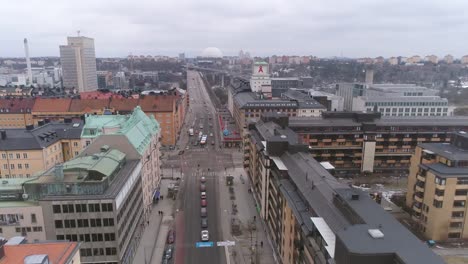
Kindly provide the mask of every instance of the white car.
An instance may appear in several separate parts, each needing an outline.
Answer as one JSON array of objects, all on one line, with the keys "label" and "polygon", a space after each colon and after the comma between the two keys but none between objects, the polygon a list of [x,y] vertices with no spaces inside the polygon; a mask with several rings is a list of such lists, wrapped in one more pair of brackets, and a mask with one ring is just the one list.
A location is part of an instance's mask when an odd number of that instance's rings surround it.
[{"label": "white car", "polygon": [[206,192],[201,192],[201,199],[206,199]]},{"label": "white car", "polygon": [[209,234],[208,230],[202,230],[201,233],[201,240],[204,241],[209,241]]}]

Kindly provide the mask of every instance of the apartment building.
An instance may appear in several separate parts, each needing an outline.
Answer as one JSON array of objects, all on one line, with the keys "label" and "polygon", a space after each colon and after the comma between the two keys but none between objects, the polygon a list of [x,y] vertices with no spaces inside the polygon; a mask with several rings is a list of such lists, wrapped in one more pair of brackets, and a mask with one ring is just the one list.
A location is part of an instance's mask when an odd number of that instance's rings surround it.
[{"label": "apartment building", "polygon": [[42,263],[81,264],[80,253],[80,244],[76,242],[56,241],[43,241],[31,243],[28,243],[24,237],[16,237],[7,241],[2,241],[2,245],[0,246],[0,250],[3,254],[0,255],[0,263],[4,264],[17,263]]},{"label": "apartment building", "polygon": [[288,126],[301,137],[303,142],[309,145],[311,155],[319,161],[326,161],[335,166],[336,172],[340,177],[356,175],[365,171],[396,176],[407,175],[410,163],[410,159],[418,143],[439,142],[449,142],[452,132],[468,129],[468,117],[399,117],[395,118],[389,117],[381,117],[379,113],[331,112],[324,112],[321,117],[312,118],[290,117]]},{"label": "apartment building", "polygon": [[414,154],[411,160],[410,174],[408,178],[408,189],[406,199],[407,206],[412,209],[412,218],[417,222],[419,231],[423,233],[426,238],[438,241],[468,239],[468,229],[466,226],[468,219],[467,212],[468,178],[468,134],[463,131],[454,133],[451,143],[423,143],[418,145]]},{"label": "apartment building", "polygon": [[67,123],[52,123],[47,120],[39,122],[39,127],[35,127],[31,124],[25,129],[6,129],[0,131],[0,178],[28,178],[39,172],[47,170],[58,164],[77,156],[82,149],[80,137],[83,126],[82,122],[71,123],[71,120],[67,120]]},{"label": "apartment building", "polygon": [[16,98],[8,99],[0,98],[0,128],[23,128],[29,125],[33,125],[33,120],[31,112],[34,105],[34,99],[30,98]]},{"label": "apartment building", "polygon": [[38,177],[24,183],[23,190],[19,195],[28,197],[28,200],[37,201],[43,209],[46,236],[47,240],[66,240],[81,243],[80,255],[82,263],[131,263],[141,236],[143,223],[143,202],[141,188],[141,173],[142,165],[138,159],[129,159],[125,153],[102,145],[100,152],[85,156],[80,156],[62,164],[55,166]]},{"label": "apartment building", "polygon": [[282,263],[312,263],[316,264],[327,263],[346,264],[403,263],[407,264],[432,263],[444,263],[442,259],[433,252],[395,219],[387,213],[365,193],[338,181],[324,166],[309,155],[307,145],[301,143],[301,137],[287,127],[288,117],[284,114],[280,115],[274,113],[265,115],[258,123],[249,126],[248,142],[245,146],[245,159],[248,163],[247,171],[258,210],[277,255]]},{"label": "apartment building", "polygon": [[69,111],[72,100],[71,98],[35,98],[34,105],[32,109],[33,120],[35,125],[38,125],[39,122],[46,119],[53,121],[62,121],[66,118],[80,118],[77,114]]},{"label": "apartment building", "polygon": [[2,179],[0,186],[0,237],[7,239],[13,238],[19,236],[25,237],[30,241],[41,241],[46,239],[43,213],[41,207],[38,202],[25,200],[23,196],[17,194],[22,192],[22,187],[23,183],[31,179],[22,178],[24,179]]},{"label": "apartment building", "polygon": [[82,131],[82,143],[86,148],[81,155],[91,155],[100,150],[100,146],[106,145],[127,154],[128,158],[139,160],[142,165],[141,174],[141,180],[144,214],[145,221],[150,217],[154,196],[159,194],[160,180],[161,180],[160,171],[161,164],[160,157],[161,155],[159,150],[161,146],[160,139],[161,128],[153,115],[146,115],[138,105],[134,110],[131,115],[94,115],[85,117],[85,124]]}]

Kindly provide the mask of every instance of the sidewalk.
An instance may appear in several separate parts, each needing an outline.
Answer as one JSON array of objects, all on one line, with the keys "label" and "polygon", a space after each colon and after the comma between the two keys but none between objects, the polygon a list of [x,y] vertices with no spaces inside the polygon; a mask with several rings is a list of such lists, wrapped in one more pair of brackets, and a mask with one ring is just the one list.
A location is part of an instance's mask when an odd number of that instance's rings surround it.
[{"label": "sidewalk", "polygon": [[[224,240],[229,240],[237,242],[235,246],[229,248],[230,260],[231,263],[249,264],[251,263],[262,264],[268,264],[277,263],[270,243],[255,206],[255,202],[251,193],[248,192],[249,182],[244,169],[237,167],[236,169],[227,169],[227,174],[234,176],[234,193],[235,199],[231,200],[229,189],[226,185],[224,176],[220,183],[220,196],[222,208],[228,208],[222,212],[222,227]],[[231,235],[231,218],[239,219],[241,232],[239,236]],[[233,201],[237,206],[237,214],[232,215],[232,205]],[[255,229],[251,231],[250,225],[255,224]],[[254,215],[256,219],[254,222]],[[263,248],[261,245],[263,241]],[[240,176],[242,174],[242,180]]]},{"label": "sidewalk", "polygon": [[[172,224],[172,219],[173,208],[175,201],[171,199],[166,198],[168,184],[174,181],[170,180],[161,180],[161,193],[165,198],[164,200],[160,200],[158,203],[153,205],[152,211],[150,216],[149,225],[146,226],[136,252],[133,262],[135,264],[161,263],[161,260],[164,250],[167,233],[169,229],[168,225]],[[158,214],[158,211],[164,211],[164,217]]]}]

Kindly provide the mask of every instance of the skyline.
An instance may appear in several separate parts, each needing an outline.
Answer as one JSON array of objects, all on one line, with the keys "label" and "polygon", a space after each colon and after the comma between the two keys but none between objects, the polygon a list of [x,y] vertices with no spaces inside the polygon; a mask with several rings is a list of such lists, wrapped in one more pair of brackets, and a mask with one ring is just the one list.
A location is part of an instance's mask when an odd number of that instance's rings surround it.
[{"label": "skyline", "polygon": [[[22,39],[28,38],[31,57],[59,56],[59,45],[65,44],[67,36],[75,36],[78,30],[85,36],[96,39],[96,57],[125,57],[129,55],[161,55],[176,56],[184,51],[189,58],[200,54],[204,48],[211,46],[217,47],[227,56],[238,54],[239,50],[249,51],[252,56],[287,55],[312,55],[320,57],[340,56],[354,58],[364,57],[423,56],[434,54],[440,57],[450,54],[457,58],[468,54],[468,50],[459,38],[468,32],[468,22],[463,12],[468,6],[468,2],[454,1],[444,5],[435,0],[406,2],[401,0],[389,1],[356,0],[350,3],[337,0],[325,1],[321,0],[307,1],[302,0],[288,1],[225,1],[221,3],[211,0],[194,1],[180,0],[175,4],[142,0],[129,3],[125,1],[85,1],[79,5],[53,0],[45,6],[42,1],[28,0],[24,2],[10,2],[3,5],[5,15],[0,18],[2,48],[0,57],[24,57]],[[11,21],[16,21],[18,14],[27,17],[37,17],[28,21],[22,21],[11,28]]]}]

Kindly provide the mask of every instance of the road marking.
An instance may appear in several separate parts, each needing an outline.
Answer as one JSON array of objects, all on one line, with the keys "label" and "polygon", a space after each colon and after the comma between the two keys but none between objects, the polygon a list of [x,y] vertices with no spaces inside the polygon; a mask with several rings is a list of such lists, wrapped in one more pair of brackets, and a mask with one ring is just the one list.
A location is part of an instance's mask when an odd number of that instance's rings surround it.
[{"label": "road marking", "polygon": [[223,246],[233,246],[235,245],[235,241],[231,241],[227,240],[228,241],[218,241],[217,244],[218,247]]},{"label": "road marking", "polygon": [[212,247],[214,246],[214,242],[196,242],[196,248],[207,247]]}]

